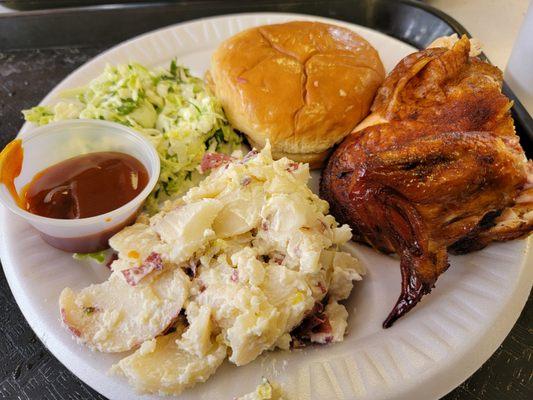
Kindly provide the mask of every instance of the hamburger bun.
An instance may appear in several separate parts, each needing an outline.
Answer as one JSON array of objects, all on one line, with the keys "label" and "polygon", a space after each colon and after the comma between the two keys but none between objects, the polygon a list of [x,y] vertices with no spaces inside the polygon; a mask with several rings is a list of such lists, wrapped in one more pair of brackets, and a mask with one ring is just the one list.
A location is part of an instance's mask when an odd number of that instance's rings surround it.
[{"label": "hamburger bun", "polygon": [[274,157],[279,158],[285,156],[296,161],[307,162],[313,167],[320,167],[334,145],[339,142],[367,115],[376,91],[384,80],[385,72],[377,51],[363,38],[349,29],[318,22],[295,21],[287,23],[263,26],[246,30],[224,41],[213,55],[208,82],[221,103],[231,124],[246,135],[251,145],[261,149],[269,139]]}]

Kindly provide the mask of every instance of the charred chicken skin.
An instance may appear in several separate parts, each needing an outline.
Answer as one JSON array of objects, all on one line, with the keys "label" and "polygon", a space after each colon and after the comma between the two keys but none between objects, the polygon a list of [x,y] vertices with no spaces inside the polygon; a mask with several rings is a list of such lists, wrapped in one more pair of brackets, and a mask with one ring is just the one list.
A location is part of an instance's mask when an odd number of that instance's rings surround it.
[{"label": "charred chicken skin", "polygon": [[533,169],[519,143],[510,113],[512,103],[501,93],[502,75],[499,69],[469,55],[471,42],[465,36],[449,47],[429,48],[410,55],[401,61],[389,75],[379,90],[372,107],[372,114],[335,150],[322,174],[320,193],[330,204],[332,214],[341,222],[350,224],[356,240],[364,242],[385,253],[399,254],[402,277],[401,292],[396,304],[383,324],[387,328],[415,306],[434,286],[438,277],[448,268],[448,251],[463,253],[479,249],[494,241],[510,240],[529,234],[533,228]]}]

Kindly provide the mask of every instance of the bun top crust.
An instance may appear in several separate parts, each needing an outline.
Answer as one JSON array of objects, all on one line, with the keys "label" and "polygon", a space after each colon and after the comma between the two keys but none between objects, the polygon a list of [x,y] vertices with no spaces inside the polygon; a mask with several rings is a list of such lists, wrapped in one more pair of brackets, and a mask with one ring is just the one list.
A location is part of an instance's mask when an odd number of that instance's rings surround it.
[{"label": "bun top crust", "polygon": [[214,92],[221,102],[231,124],[247,135],[253,144],[263,146],[268,138],[271,142],[273,154],[295,155],[307,155],[307,159],[327,157],[327,150],[340,141],[367,115],[376,90],[384,80],[385,72],[377,51],[365,40],[351,30],[337,26],[315,22],[296,21],[287,23],[257,27],[241,32],[222,43],[212,57],[210,77]]}]

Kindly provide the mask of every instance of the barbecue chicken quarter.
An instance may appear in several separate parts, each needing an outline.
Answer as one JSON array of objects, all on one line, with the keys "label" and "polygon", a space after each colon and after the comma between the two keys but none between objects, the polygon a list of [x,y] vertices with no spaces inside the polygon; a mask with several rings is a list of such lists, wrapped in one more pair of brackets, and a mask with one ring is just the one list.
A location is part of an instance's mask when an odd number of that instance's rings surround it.
[{"label": "barbecue chicken quarter", "polygon": [[391,72],[378,92],[372,107],[372,112],[334,152],[322,174],[320,193],[330,204],[332,214],[342,223],[349,223],[354,232],[354,238],[386,253],[399,254],[402,277],[401,293],[393,309],[382,325],[388,327],[415,306],[434,286],[438,277],[448,268],[448,251],[464,253],[482,248],[493,241],[506,241],[527,235],[533,230],[533,163],[527,160],[515,131],[510,111],[512,104],[501,92],[502,74],[498,68],[469,55],[471,42],[465,36],[448,47],[429,48],[407,56]]}]

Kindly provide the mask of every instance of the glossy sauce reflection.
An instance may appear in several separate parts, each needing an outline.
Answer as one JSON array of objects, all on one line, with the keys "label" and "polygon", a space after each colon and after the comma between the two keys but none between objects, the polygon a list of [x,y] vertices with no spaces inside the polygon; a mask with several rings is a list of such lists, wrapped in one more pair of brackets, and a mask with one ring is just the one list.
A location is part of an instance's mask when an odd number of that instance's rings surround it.
[{"label": "glossy sauce reflection", "polygon": [[58,219],[74,219],[87,218],[101,215],[119,208],[135,198],[144,188],[148,182],[148,173],[142,163],[130,155],[117,152],[95,152],[68,159],[52,166],[37,174],[23,190],[27,211],[40,216]]}]

